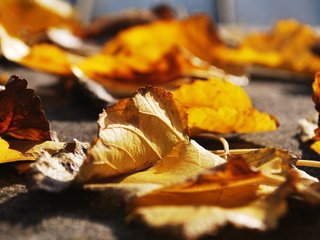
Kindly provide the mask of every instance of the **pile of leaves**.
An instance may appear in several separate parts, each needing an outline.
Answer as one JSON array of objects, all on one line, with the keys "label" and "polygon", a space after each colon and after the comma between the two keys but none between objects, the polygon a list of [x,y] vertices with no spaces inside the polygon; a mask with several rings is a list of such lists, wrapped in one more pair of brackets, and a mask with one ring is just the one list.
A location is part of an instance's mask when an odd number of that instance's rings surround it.
[{"label": "pile of leaves", "polygon": [[1,106],[9,106],[1,109],[1,118],[2,156],[1,162],[28,160],[32,163],[24,168],[32,187],[49,191],[56,192],[75,186],[87,189],[112,190],[108,193],[120,196],[127,207],[128,218],[132,221],[139,221],[151,228],[169,230],[181,237],[192,239],[208,234],[216,234],[221,227],[227,224],[232,224],[237,227],[264,230],[275,228],[279,219],[287,210],[286,198],[291,195],[313,204],[320,204],[319,181],[295,167],[299,159],[295,156],[280,149],[268,148],[245,152],[240,154],[235,153],[218,155],[205,149],[189,138],[188,115],[184,107],[175,99],[174,95],[160,88],[146,87],[139,89],[133,97],[122,99],[116,104],[105,109],[100,115],[98,121],[98,134],[91,144],[83,143],[76,140],[72,143],[65,143],[51,140],[48,123],[41,108],[39,98],[35,96],[33,90],[26,89],[26,81],[13,76],[0,93]]}]

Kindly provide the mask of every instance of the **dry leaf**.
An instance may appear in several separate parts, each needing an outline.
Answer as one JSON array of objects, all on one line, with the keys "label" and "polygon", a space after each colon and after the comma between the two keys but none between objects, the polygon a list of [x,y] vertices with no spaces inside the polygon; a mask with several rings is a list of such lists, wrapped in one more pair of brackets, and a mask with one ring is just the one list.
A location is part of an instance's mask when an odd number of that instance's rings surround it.
[{"label": "dry leaf", "polygon": [[207,81],[196,81],[190,84],[186,84],[173,91],[174,96],[187,108],[188,118],[188,124],[191,135],[196,135],[202,132],[231,133],[235,132],[240,133],[247,133],[263,131],[269,131],[276,130],[278,126],[277,120],[269,114],[260,112],[253,108],[250,98],[248,96],[242,88],[229,82],[218,79],[210,79]]},{"label": "dry leaf", "polygon": [[86,76],[96,81],[116,94],[120,94],[123,92],[133,92],[136,88],[151,84],[154,85],[159,85],[176,79],[184,76],[184,72],[194,69],[202,69],[202,67],[195,66],[184,54],[179,48],[173,47],[169,49],[158,48],[154,48],[154,46],[145,46],[143,51],[136,49],[129,54],[119,54],[113,55],[99,54],[88,58],[72,68],[82,72]]},{"label": "dry leaf", "polygon": [[238,48],[231,48],[221,45],[214,49],[212,51],[211,55],[215,56],[219,64],[223,65],[227,68],[233,65],[240,66],[244,66],[252,64],[256,64],[273,68],[285,69],[301,73],[314,73],[320,69],[320,58],[315,55],[312,51],[313,45],[319,42],[319,38],[314,30],[310,26],[300,23],[295,20],[288,19],[288,20],[278,20],[270,32],[252,33],[245,37],[243,41]]},{"label": "dry leaf", "polygon": [[225,160],[199,146],[193,139],[191,142],[178,142],[169,153],[157,162],[151,167],[145,170],[134,173],[121,177],[110,179],[107,183],[85,184],[84,187],[88,189],[103,190],[113,189],[113,192],[118,191],[120,199],[125,199],[125,203],[129,201],[134,197],[143,195],[155,189],[164,187],[183,182],[185,180],[195,176],[204,170],[221,164],[225,162]]},{"label": "dry leaf", "polygon": [[187,124],[187,117],[185,112],[181,105],[173,99],[172,95],[159,88],[147,87],[138,91],[133,98],[122,99],[118,104],[107,108],[100,116],[98,121],[99,127],[98,137],[94,142],[88,152],[88,157],[81,170],[79,178],[82,182],[92,179],[101,179],[130,173],[145,169],[151,166],[171,152],[174,147],[180,142],[189,142]]},{"label": "dry leaf", "polygon": [[222,71],[213,67],[207,62],[208,58],[207,49],[216,44],[222,44],[216,33],[215,27],[206,15],[194,15],[190,17],[182,20],[160,20],[141,26],[133,27],[127,30],[121,32],[114,38],[106,43],[102,53],[87,59],[75,66],[73,70],[76,75],[79,71],[87,77],[96,81],[104,86],[109,90],[117,94],[133,92],[133,89],[149,84],[158,85],[170,82],[179,78],[188,77],[199,77],[218,76],[229,77]]},{"label": "dry leaf", "polygon": [[41,154],[37,157],[37,161],[31,164],[28,174],[32,183],[32,187],[52,192],[58,192],[63,190],[71,184],[75,177],[78,173],[81,166],[86,156],[86,150],[89,148],[90,144],[80,142],[75,139],[73,143],[57,143],[60,144],[64,144],[60,148],[52,150],[52,149],[41,148]]},{"label": "dry leaf", "polygon": [[7,141],[0,138],[0,150],[1,154],[0,159],[0,163],[14,162],[21,161],[34,161],[45,151],[53,153],[58,151],[64,148],[67,143],[62,142],[48,141],[41,141],[19,140],[13,140]]},{"label": "dry leaf", "polygon": [[79,27],[74,18],[71,6],[65,2],[58,0],[51,1],[37,0],[32,1],[28,0],[2,0],[0,6],[1,15],[0,18],[0,22],[5,28],[9,34],[29,44],[36,42],[42,37],[50,27],[65,27],[78,32]]},{"label": "dry leaf", "polygon": [[216,234],[219,229],[223,226],[230,223],[237,227],[243,227],[261,230],[264,230],[276,227],[278,220],[286,211],[286,204],[285,199],[289,193],[293,192],[292,179],[286,182],[271,194],[261,197],[257,192],[260,184],[270,181],[260,172],[251,170],[248,164],[242,159],[234,159],[222,166],[220,166],[213,170],[199,175],[196,179],[187,181],[185,183],[157,190],[143,196],[136,198],[133,202],[133,212],[130,219],[138,219],[150,227],[160,230],[167,231],[169,230],[187,239],[195,239],[207,234]]},{"label": "dry leaf", "polygon": [[36,44],[30,47],[30,51],[27,55],[17,61],[23,65],[34,69],[43,71],[60,75],[72,75],[71,68],[71,62],[69,61],[67,53],[60,48],[56,46],[51,44],[44,43],[42,44]]},{"label": "dry leaf", "polygon": [[19,79],[17,76],[12,76],[6,84],[4,90],[0,91],[0,136],[10,135],[15,138],[33,140],[50,140],[49,124],[45,117],[44,111],[42,110],[40,98],[34,94],[34,90],[30,89],[27,89],[27,81]]}]

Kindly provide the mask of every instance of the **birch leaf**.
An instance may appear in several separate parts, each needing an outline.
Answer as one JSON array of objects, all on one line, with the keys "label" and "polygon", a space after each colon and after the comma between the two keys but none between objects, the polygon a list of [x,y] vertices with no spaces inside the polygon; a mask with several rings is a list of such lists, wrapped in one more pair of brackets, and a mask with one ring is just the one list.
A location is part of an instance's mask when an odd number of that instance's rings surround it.
[{"label": "birch leaf", "polygon": [[277,120],[270,114],[260,112],[253,107],[250,99],[241,87],[235,85],[229,82],[218,79],[211,79],[207,81],[196,81],[190,84],[186,84],[173,91],[174,96],[187,108],[188,118],[188,124],[191,135],[196,135],[203,132],[230,133],[247,133],[276,130],[278,126]]},{"label": "birch leaf", "polygon": [[34,90],[30,89],[27,89],[27,81],[19,79],[17,76],[12,76],[7,83],[4,90],[0,91],[0,135],[2,136],[9,135],[15,138],[33,140],[50,140],[49,124],[45,117],[45,115],[41,105],[40,98],[34,94]]},{"label": "birch leaf", "polygon": [[188,134],[186,113],[180,104],[174,100],[172,94],[168,93],[161,89],[156,88],[147,87],[139,90],[132,98],[120,100],[117,104],[107,108],[100,116],[98,122],[99,128],[98,133],[98,137],[93,143],[88,152],[88,156],[81,170],[79,179],[86,180],[97,178],[106,178],[129,173],[141,170],[151,166],[170,152],[173,147],[179,142],[184,141],[189,141]]}]

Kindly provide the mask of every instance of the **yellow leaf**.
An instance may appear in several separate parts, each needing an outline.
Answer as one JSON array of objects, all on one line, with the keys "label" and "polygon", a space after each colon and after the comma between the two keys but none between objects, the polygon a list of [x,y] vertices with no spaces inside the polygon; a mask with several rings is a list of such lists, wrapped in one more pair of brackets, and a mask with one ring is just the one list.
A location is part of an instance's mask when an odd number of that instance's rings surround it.
[{"label": "yellow leaf", "polygon": [[269,114],[260,112],[253,108],[250,99],[243,89],[229,82],[218,79],[211,79],[207,81],[196,81],[190,84],[186,84],[173,91],[174,96],[187,108],[188,118],[188,127],[189,125],[191,135],[196,135],[203,132],[230,133],[249,133],[263,131],[271,131],[277,129],[278,123],[276,119]]},{"label": "yellow leaf", "polygon": [[273,68],[284,69],[300,73],[313,74],[320,69],[320,58],[313,53],[312,50],[313,45],[319,41],[319,38],[314,30],[310,26],[291,19],[281,20],[276,22],[272,30],[268,32],[254,32],[245,37],[238,48],[231,48],[221,45],[216,48],[211,49],[211,55],[216,57],[217,62],[227,68],[233,65],[240,66],[244,66],[254,64],[265,66]]},{"label": "yellow leaf", "polygon": [[41,141],[19,140],[13,140],[7,141],[1,138],[0,139],[0,153],[1,151],[0,159],[0,163],[14,162],[19,161],[33,161],[37,159],[44,151],[53,152],[57,152],[65,147],[66,143],[61,142],[49,141]]},{"label": "yellow leaf", "polygon": [[[0,138],[0,150],[1,154],[0,159],[0,163],[4,163],[21,160],[22,156],[21,152],[14,150],[9,148],[9,143],[3,139]],[[26,160],[28,160],[27,158]]]},{"label": "yellow leaf", "polygon": [[30,48],[30,53],[18,61],[19,63],[23,65],[34,69],[52,73],[62,75],[72,75],[71,68],[71,64],[68,58],[67,53],[55,45],[43,43],[44,44],[36,44]]},{"label": "yellow leaf", "polygon": [[95,189],[113,189],[118,191],[122,191],[122,194],[128,197],[131,197],[143,194],[155,189],[164,187],[183,182],[185,180],[195,176],[204,170],[221,164],[225,162],[225,160],[215,155],[204,149],[192,140],[191,142],[180,142],[175,145],[170,152],[151,167],[145,170],[130,174],[126,176],[116,178],[109,181],[109,183],[85,184],[84,188]]},{"label": "yellow leaf", "polygon": [[209,75],[222,73],[213,70],[207,61],[207,49],[213,45],[222,43],[217,35],[215,27],[206,15],[195,15],[182,20],[160,20],[147,24],[130,28],[119,33],[117,36],[106,43],[102,53],[88,58],[73,67],[75,72],[80,72],[87,77],[98,82],[112,91],[119,94],[122,92],[133,92],[134,88],[152,84],[157,86],[166,83],[168,84],[177,79],[197,75],[197,70],[204,70],[205,74]]}]

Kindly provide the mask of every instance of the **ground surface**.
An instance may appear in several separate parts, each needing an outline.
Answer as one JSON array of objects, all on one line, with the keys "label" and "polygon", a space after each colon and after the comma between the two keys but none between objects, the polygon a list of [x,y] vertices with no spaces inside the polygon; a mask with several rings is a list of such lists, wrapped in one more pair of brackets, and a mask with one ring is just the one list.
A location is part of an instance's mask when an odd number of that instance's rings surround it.
[{"label": "ground surface", "polygon": [[[61,194],[51,194],[43,192],[29,191],[25,185],[25,178],[17,174],[10,165],[0,165],[0,239],[158,239],[163,239],[164,236],[147,230],[141,226],[133,225],[127,225],[124,220],[124,213],[123,208],[115,206],[101,193],[76,190],[68,191]],[[297,125],[298,119],[314,115],[314,106],[311,100],[311,84],[302,84],[263,80],[265,81],[254,81],[245,89],[252,98],[255,106],[260,110],[267,111],[277,116],[281,124],[279,131],[270,133],[242,135],[232,139],[236,142],[246,141],[245,145],[252,146],[256,145],[281,147],[302,155],[306,159],[320,159],[306,147],[300,144],[297,138],[298,129]],[[28,70],[3,62],[0,70],[28,79],[30,87],[35,88],[42,100],[46,113],[51,125],[51,129],[57,131],[60,140],[69,141],[75,138],[85,141],[91,141],[97,130],[96,121],[99,111],[93,108],[89,101],[80,94],[66,92],[60,80],[53,76]],[[319,239],[320,231],[320,209],[308,206],[297,201],[290,201],[290,210],[288,215],[282,219],[277,230],[265,233],[261,233],[245,230],[236,230],[230,227],[223,229],[216,239],[315,239]],[[304,169],[315,176],[320,177],[319,171],[308,169]],[[170,235],[164,237],[167,239],[174,238]],[[205,145],[209,145],[205,141],[201,141]]]}]

